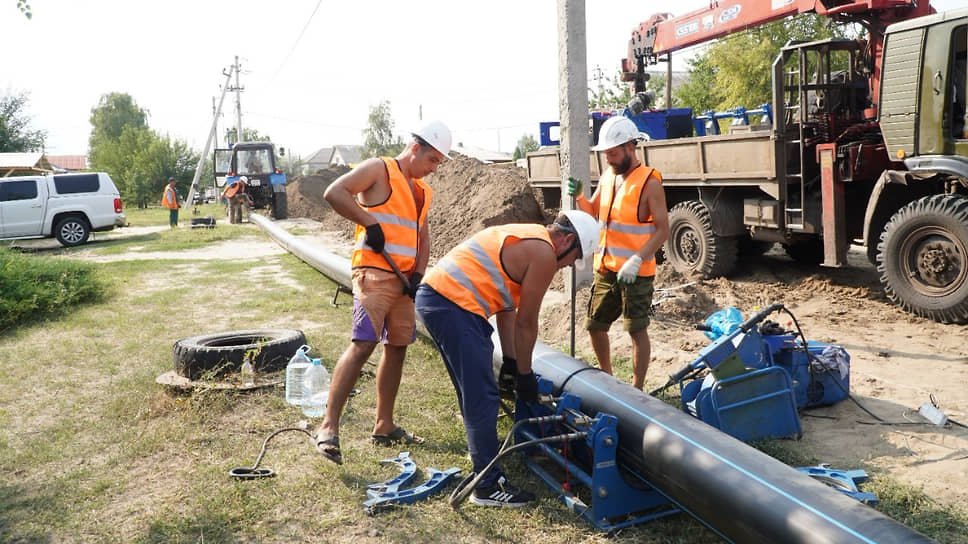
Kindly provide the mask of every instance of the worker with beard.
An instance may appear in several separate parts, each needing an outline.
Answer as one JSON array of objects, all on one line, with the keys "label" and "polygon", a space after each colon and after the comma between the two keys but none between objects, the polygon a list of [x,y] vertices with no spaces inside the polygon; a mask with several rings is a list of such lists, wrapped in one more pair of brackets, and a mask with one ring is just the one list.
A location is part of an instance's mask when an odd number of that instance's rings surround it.
[{"label": "worker with beard", "polygon": [[621,315],[624,319],[624,328],[632,339],[633,387],[643,389],[652,350],[648,333],[656,267],[655,254],[669,236],[668,210],[660,172],[641,163],[636,153],[636,145],[641,136],[635,124],[624,116],[612,116],[601,126],[598,143],[592,150],[604,152],[609,169],[601,174],[598,186],[589,200],[584,196],[581,180],[569,179],[568,190],[579,209],[597,217],[601,229],[599,247],[594,257],[594,274],[585,323],[600,368],[609,374],[613,373],[608,332],[613,322]]}]

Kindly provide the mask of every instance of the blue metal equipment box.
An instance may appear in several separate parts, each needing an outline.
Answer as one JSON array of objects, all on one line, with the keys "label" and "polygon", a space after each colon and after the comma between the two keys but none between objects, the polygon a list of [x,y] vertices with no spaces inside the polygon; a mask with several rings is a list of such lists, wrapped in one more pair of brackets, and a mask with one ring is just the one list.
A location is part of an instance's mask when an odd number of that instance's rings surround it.
[{"label": "blue metal equipment box", "polygon": [[[827,343],[810,341],[807,345],[811,358],[804,352],[801,344],[795,342],[793,335],[764,335],[764,341],[772,358],[772,363],[785,369],[793,379],[797,408],[831,405],[848,398],[850,377],[849,368],[850,355],[844,349]],[[823,356],[826,349],[829,355]]]}]

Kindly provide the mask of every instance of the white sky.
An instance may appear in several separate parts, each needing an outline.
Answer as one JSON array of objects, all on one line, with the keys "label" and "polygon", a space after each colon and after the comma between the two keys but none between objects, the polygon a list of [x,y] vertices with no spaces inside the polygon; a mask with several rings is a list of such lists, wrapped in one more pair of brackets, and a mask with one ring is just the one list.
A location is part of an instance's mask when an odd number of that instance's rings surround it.
[{"label": "white sky", "polygon": [[[557,8],[556,0],[492,0],[485,2],[434,0],[397,1],[229,0],[31,0],[33,20],[21,16],[13,0],[0,0],[0,32],[6,45],[0,63],[0,93],[28,91],[31,128],[48,131],[47,154],[84,154],[87,150],[90,112],[103,94],[123,91],[149,112],[148,126],[201,150],[211,127],[213,102],[226,78],[221,74],[240,56],[243,127],[252,127],[305,158],[322,146],[360,143],[370,107],[388,99],[400,135],[417,125],[421,105],[424,119],[440,118],[452,128],[456,142],[509,152],[525,132],[537,136],[539,122],[558,119]],[[631,32],[654,12],[670,11],[678,16],[706,5],[709,0],[680,0],[674,3],[645,0],[587,0],[586,5],[589,78],[598,65],[609,77],[617,72]],[[228,94],[218,132],[235,123],[234,94]],[[965,0],[932,0],[938,11],[965,6]],[[682,56],[673,69],[687,69]]]}]

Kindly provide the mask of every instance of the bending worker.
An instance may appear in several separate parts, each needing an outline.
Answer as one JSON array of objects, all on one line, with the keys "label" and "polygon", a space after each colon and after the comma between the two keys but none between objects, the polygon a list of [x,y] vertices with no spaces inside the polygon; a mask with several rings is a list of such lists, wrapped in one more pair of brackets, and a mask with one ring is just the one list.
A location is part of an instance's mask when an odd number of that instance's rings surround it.
[{"label": "bending worker", "polygon": [[[416,331],[413,297],[429,259],[430,234],[426,225],[433,191],[421,178],[434,172],[447,156],[452,142],[450,130],[441,121],[432,121],[413,133],[413,141],[395,158],[384,157],[368,159],[333,182],[324,193],[324,198],[337,213],[356,223],[356,245],[352,256],[353,320],[350,345],[341,356],[334,369],[325,417],[316,434],[317,448],[325,458],[342,465],[339,437],[340,416],[363,366],[379,341],[383,341],[383,351],[376,375],[377,394],[376,417],[372,438],[376,444],[419,443],[424,440],[396,425],[393,418],[395,400],[400,383],[407,346],[415,340]],[[393,259],[397,267],[408,277],[409,289],[400,281],[388,259]]]},{"label": "bending worker", "polygon": [[660,173],[640,162],[635,152],[639,131],[630,119],[614,115],[602,125],[598,144],[592,150],[603,151],[609,167],[600,177],[598,186],[590,200],[583,195],[581,180],[569,179],[569,195],[575,196],[578,208],[597,217],[601,231],[599,248],[594,257],[594,276],[585,323],[600,369],[612,375],[608,332],[613,322],[621,315],[624,319],[624,327],[632,339],[633,386],[643,390],[651,353],[650,341],[647,330],[654,289],[655,262],[654,255],[669,236],[668,212]]},{"label": "bending worker", "polygon": [[[575,210],[564,212],[549,226],[534,224],[508,224],[484,229],[446,254],[428,274],[416,292],[416,309],[441,354],[455,388],[464,423],[473,470],[479,475],[498,453],[497,419],[499,404],[499,389],[492,366],[493,346],[491,338],[493,330],[487,319],[495,317],[504,360],[499,379],[502,389],[513,388],[521,401],[537,401],[537,382],[531,367],[531,359],[538,332],[538,317],[542,300],[557,270],[591,256],[599,238],[597,221],[586,213]],[[510,484],[497,464],[481,479],[469,497],[474,504],[489,506],[521,506],[533,500],[535,495]]]}]

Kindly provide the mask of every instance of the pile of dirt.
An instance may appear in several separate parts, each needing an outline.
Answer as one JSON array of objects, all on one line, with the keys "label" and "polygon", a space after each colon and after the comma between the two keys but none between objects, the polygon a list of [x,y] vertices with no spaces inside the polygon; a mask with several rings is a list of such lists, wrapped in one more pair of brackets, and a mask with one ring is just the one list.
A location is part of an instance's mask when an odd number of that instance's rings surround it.
[{"label": "pile of dirt", "polygon": [[[488,226],[509,223],[547,223],[551,221],[540,206],[532,188],[528,185],[526,170],[511,164],[486,164],[473,158],[456,154],[425,179],[434,191],[429,217],[430,230],[432,238],[430,262],[434,262],[450,249],[471,235]],[[321,222],[324,229],[341,232],[347,238],[352,238],[355,224],[333,212],[322,196],[329,184],[349,169],[343,165],[320,171],[315,175],[296,177],[287,186],[290,217],[305,217]]]}]

